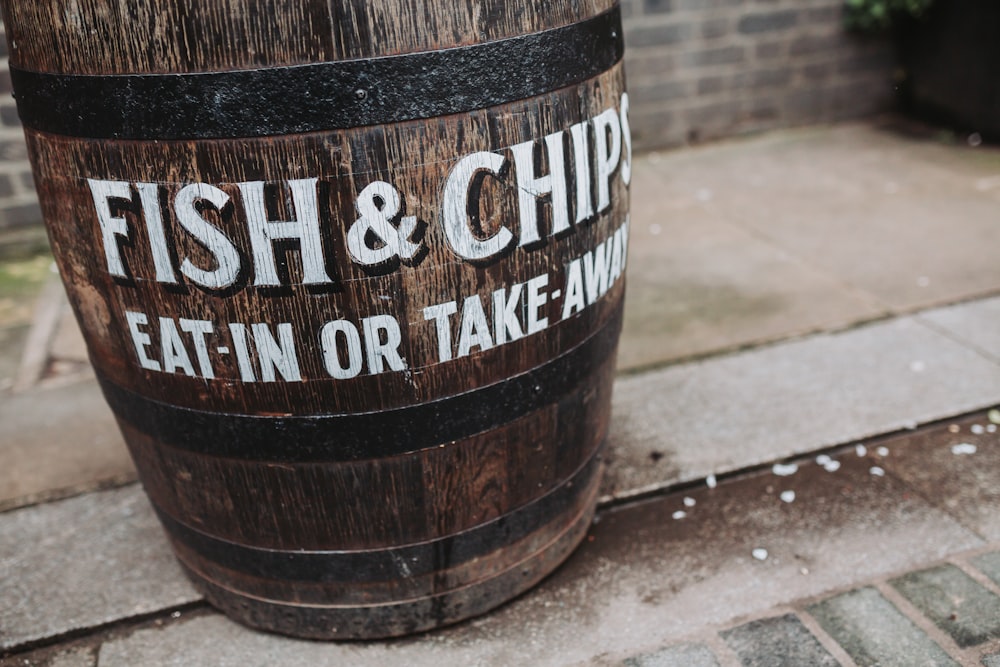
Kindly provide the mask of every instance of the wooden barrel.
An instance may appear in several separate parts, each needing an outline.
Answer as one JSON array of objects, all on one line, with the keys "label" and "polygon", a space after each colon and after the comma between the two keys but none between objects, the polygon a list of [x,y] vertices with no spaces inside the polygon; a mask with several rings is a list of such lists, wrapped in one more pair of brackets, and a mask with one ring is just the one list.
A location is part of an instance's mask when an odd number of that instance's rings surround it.
[{"label": "wooden barrel", "polygon": [[564,560],[585,534],[596,503],[623,300],[631,153],[619,7],[611,0],[415,4],[405,0],[215,0],[191,4],[97,0],[4,2],[12,78],[50,238],[100,383],[123,431],[143,484],[186,571],[212,604],[251,626],[312,638],[364,638],[420,631],[478,614],[529,588]]}]

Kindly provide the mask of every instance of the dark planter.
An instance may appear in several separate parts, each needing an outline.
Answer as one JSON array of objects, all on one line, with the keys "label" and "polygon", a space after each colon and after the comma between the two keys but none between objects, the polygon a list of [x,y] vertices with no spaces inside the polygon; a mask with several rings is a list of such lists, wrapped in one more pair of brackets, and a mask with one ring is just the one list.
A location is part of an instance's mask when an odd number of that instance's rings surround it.
[{"label": "dark planter", "polygon": [[916,116],[965,131],[980,133],[985,138],[1000,140],[1000,0],[937,0],[923,19],[900,22],[897,34],[900,62],[906,76],[901,92],[904,108]]}]

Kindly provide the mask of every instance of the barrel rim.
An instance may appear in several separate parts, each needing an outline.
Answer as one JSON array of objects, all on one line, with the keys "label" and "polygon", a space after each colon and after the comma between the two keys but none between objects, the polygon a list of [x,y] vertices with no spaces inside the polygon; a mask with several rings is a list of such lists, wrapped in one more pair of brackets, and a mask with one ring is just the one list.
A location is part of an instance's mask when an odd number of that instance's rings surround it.
[{"label": "barrel rim", "polygon": [[[183,140],[261,137],[355,128],[469,112],[530,98],[583,82],[614,67],[624,56],[620,6],[616,4],[611,9],[579,22],[532,33],[470,45],[371,58],[242,70],[164,74],[55,74],[11,66],[12,86],[22,124],[32,130],[87,139],[152,140]],[[490,83],[469,88],[468,81]]]}]

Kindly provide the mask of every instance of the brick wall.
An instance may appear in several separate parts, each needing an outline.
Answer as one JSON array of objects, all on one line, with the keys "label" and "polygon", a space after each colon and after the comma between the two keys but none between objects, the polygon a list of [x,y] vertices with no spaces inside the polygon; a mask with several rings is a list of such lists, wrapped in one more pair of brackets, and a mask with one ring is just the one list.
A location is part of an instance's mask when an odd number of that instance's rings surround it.
[{"label": "brick wall", "polygon": [[623,0],[626,41],[626,64],[632,111],[631,123],[637,150],[666,147],[769,129],[859,117],[888,109],[892,103],[892,55],[888,42],[849,35],[842,30],[841,11],[843,0]]},{"label": "brick wall", "polygon": [[34,190],[33,181],[27,155],[24,138],[11,92],[11,86],[8,64],[6,39],[2,36],[2,25],[0,25],[0,232],[16,228],[22,228],[41,224],[41,215]]},{"label": "brick wall", "polygon": [[[631,122],[636,150],[649,150],[775,128],[857,117],[887,109],[891,103],[891,54],[886,42],[864,40],[844,33],[841,27],[841,0],[621,0],[625,19],[627,71],[632,109]],[[5,39],[0,44],[0,231],[32,225],[40,221],[22,136],[10,90]]]}]

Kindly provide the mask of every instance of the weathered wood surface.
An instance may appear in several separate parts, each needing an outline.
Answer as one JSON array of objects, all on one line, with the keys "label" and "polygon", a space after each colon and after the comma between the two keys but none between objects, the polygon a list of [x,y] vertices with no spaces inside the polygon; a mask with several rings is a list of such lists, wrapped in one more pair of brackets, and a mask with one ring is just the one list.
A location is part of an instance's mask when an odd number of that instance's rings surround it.
[{"label": "weathered wood surface", "polygon": [[[62,275],[98,373],[150,496],[187,571],[212,602],[250,625],[311,637],[385,636],[424,629],[479,613],[528,588],[563,560],[582,536],[596,503],[624,293],[631,155],[623,68],[620,61],[594,77],[522,100],[420,120],[252,138],[96,139],[26,129],[41,203]],[[97,1],[6,4],[12,66],[34,72],[105,75],[212,71],[374,57],[468,45],[579,23],[611,8],[606,1],[418,7],[410,2],[333,3],[273,0],[251,9],[239,3],[131,8]]]},{"label": "weathered wood surface", "polygon": [[7,0],[5,22],[12,64],[40,71],[89,74],[190,72],[288,65],[372,57],[431,50],[495,40],[574,23],[611,8],[614,0],[554,0],[528,3],[497,0],[451,3],[419,2],[415,0],[222,0],[187,3],[113,3],[102,0]]},{"label": "weathered wood surface", "polygon": [[495,519],[544,495],[576,473],[595,453],[608,430],[613,357],[571,393],[517,420],[454,442],[392,457],[345,462],[282,463],[208,456],[164,444],[155,434],[141,433],[125,421],[120,422],[147,491],[160,509],[193,526],[232,541],[279,549],[341,549],[380,548],[443,537]]},{"label": "weathered wood surface", "polygon": [[[439,222],[444,182],[457,157],[479,151],[498,151],[560,131],[617,106],[624,83],[621,67],[579,87],[473,114],[340,132],[251,139],[186,142],[91,141],[27,131],[40,199],[54,245],[62,250],[57,257],[97,369],[117,384],[174,404],[238,412],[259,402],[278,414],[374,410],[455,394],[452,379],[458,377],[468,390],[531,369],[576,345],[608,318],[620,296],[621,281],[611,296],[563,321],[560,302],[551,298],[539,314],[551,323],[542,333],[493,348],[488,364],[475,354],[439,365],[435,321],[424,319],[424,308],[480,294],[489,317],[492,291],[548,274],[549,290],[565,285],[565,265],[607,240],[623,223],[629,195],[621,178],[612,178],[610,197],[612,208],[558,237],[544,238],[545,248],[520,248],[489,266],[459,260],[451,249]],[[150,336],[149,359],[162,365],[158,317],[212,321],[220,338],[206,349],[217,380],[237,381],[241,376],[228,323],[293,323],[296,338],[310,347],[298,351],[299,383],[207,383],[183,374],[136,369],[134,347],[125,315],[127,311],[144,313],[151,321],[141,329]],[[292,220],[297,212],[288,205],[288,179],[317,178],[324,261],[331,284],[303,286],[301,252],[274,250],[280,286],[252,286],[260,262],[254,258],[238,182],[265,181],[271,220]],[[390,181],[405,197],[406,214],[422,222],[427,255],[417,264],[379,275],[351,262],[345,236],[359,218],[354,202],[365,187],[376,181]],[[403,323],[401,351],[411,373],[333,379],[325,369],[319,335],[325,323],[348,315],[358,319],[392,312]],[[120,182],[157,184],[175,284],[158,283],[146,219],[133,187],[133,204],[115,206],[129,223],[129,236],[120,253],[128,279],[109,273],[94,201],[85,179],[97,177]],[[184,278],[178,267],[185,260],[211,271],[213,258],[194,236],[183,232],[172,206],[179,188],[192,183],[212,184],[231,198],[221,212],[209,209],[205,215],[232,241],[240,256],[239,277],[222,290],[205,289]],[[519,189],[511,176],[485,183],[482,215],[485,237],[504,224],[516,230]],[[551,206],[543,206],[543,226],[551,215]],[[198,370],[193,351],[190,362]]]}]

